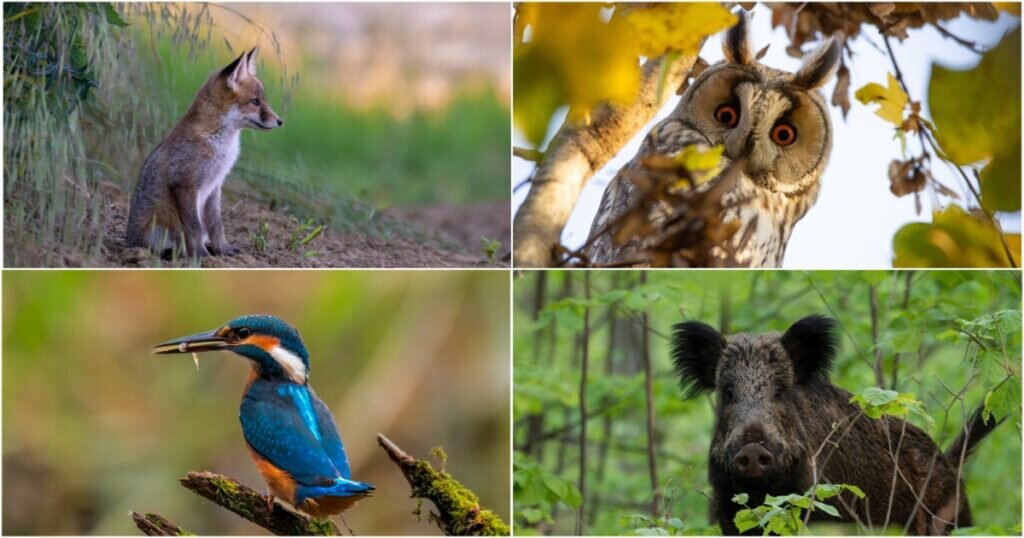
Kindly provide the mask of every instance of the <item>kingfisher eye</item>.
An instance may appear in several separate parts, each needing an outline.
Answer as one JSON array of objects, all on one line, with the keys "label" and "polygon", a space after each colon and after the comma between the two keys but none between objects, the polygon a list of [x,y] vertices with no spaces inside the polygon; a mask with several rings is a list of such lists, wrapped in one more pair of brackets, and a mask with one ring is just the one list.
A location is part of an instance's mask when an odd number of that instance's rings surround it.
[{"label": "kingfisher eye", "polygon": [[254,106],[259,106],[260,104],[260,99],[256,98],[257,99],[253,99],[249,102]]},{"label": "kingfisher eye", "polygon": [[715,112],[715,119],[720,123],[728,127],[733,127],[738,124],[739,116],[739,112],[737,108],[730,104],[723,104],[718,106]]},{"label": "kingfisher eye", "polygon": [[235,331],[238,337],[243,339],[248,337],[252,334],[250,329],[246,328],[242,327],[244,328],[240,328]]},{"label": "kingfisher eye", "polygon": [[771,137],[773,142],[780,146],[787,146],[795,142],[797,135],[797,131],[791,124],[784,122],[780,122],[774,126],[771,132]]}]

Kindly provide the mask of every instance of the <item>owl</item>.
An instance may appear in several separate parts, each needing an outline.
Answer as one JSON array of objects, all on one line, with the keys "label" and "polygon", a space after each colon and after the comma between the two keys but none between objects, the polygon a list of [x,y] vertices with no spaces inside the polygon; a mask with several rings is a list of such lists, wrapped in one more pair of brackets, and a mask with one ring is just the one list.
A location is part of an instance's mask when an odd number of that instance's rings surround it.
[{"label": "owl", "polygon": [[[652,223],[684,218],[665,205],[643,199],[630,175],[653,156],[675,157],[690,145],[702,150],[721,144],[723,171],[715,178],[692,187],[695,203],[714,204],[706,207],[691,204],[689,214],[714,213],[709,219],[722,224],[721,242],[703,245],[705,250],[671,265],[780,267],[792,229],[816,201],[832,143],[832,129],[826,103],[819,90],[837,70],[841,52],[840,42],[830,37],[803,59],[801,67],[793,74],[760,64],[748,42],[746,18],[740,15],[739,22],[723,35],[724,60],[707,68],[690,83],[675,110],[648,133],[637,155],[613,178],[605,192],[584,253],[594,265],[649,265],[653,263],[636,254],[650,250],[650,237],[614,240],[609,225],[644,202]],[[690,233],[713,222],[688,222],[679,233]]]}]

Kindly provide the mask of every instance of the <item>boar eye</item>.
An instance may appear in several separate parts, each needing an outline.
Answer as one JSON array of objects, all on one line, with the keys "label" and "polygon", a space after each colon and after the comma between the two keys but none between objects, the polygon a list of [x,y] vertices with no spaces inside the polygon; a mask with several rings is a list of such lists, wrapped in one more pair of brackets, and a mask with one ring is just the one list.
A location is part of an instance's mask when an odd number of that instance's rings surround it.
[{"label": "boar eye", "polygon": [[257,97],[257,99],[253,99],[249,102],[254,106],[258,106],[260,105],[260,101]]},{"label": "boar eye", "polygon": [[734,390],[732,384],[728,384],[723,386],[721,390],[722,399],[724,403],[731,403],[734,398]]}]

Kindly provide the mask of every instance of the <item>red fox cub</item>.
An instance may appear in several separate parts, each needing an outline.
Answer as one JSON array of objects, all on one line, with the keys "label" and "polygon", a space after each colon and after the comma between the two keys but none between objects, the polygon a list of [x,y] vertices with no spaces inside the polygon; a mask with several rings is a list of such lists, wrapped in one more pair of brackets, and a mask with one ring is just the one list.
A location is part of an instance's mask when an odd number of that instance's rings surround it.
[{"label": "red fox cub", "polygon": [[182,237],[189,256],[230,255],[238,252],[225,237],[221,213],[221,190],[223,182],[237,159],[240,148],[239,134],[242,128],[272,129],[284,123],[266,103],[263,83],[255,75],[257,47],[242,55],[223,69],[212,74],[201,88],[183,119],[173,127],[169,133],[144,162],[131,201],[126,238],[128,247],[148,247],[161,256],[170,249],[179,250]]}]

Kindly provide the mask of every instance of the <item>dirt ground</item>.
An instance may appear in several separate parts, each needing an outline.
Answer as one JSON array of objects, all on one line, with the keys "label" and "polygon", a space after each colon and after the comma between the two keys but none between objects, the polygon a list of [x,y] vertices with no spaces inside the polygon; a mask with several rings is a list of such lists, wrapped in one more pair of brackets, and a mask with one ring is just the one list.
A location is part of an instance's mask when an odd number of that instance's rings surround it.
[{"label": "dirt ground", "polygon": [[[387,237],[377,237],[362,233],[347,234],[327,229],[306,245],[293,246],[297,222],[290,217],[270,210],[266,205],[247,198],[233,199],[226,193],[223,214],[228,240],[242,252],[235,256],[211,256],[198,261],[203,268],[241,268],[264,267],[289,268],[457,268],[509,267],[510,207],[508,201],[490,202],[465,207],[441,206],[390,209],[385,216],[400,221],[425,238],[407,237],[396,232]],[[41,266],[45,263],[65,267],[152,267],[195,266],[195,260],[166,261],[160,259],[145,249],[124,247],[124,238],[128,209],[126,198],[117,197],[108,209],[109,224],[104,235],[99,259],[87,259],[83,254],[63,245],[36,246],[28,249],[16,241],[9,230],[5,236],[5,265],[10,266],[12,248],[16,267]],[[501,246],[492,260],[486,256],[480,237],[501,241]],[[263,249],[258,251],[253,235],[262,221],[268,224]],[[94,245],[99,241],[98,231],[92,234]]]}]

